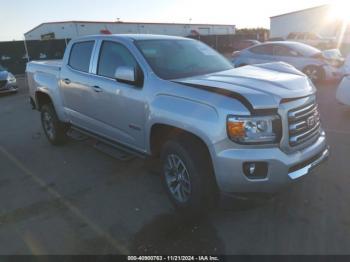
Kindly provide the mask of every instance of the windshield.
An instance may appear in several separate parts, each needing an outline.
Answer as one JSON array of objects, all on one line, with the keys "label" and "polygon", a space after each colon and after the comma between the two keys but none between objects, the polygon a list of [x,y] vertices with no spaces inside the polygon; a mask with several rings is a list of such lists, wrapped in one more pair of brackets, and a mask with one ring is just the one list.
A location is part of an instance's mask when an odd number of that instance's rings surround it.
[{"label": "windshield", "polygon": [[0,64],[0,73],[2,71],[6,71],[6,69],[2,66]]},{"label": "windshield", "polygon": [[173,39],[169,40],[141,40],[136,42],[136,44],[151,67],[158,76],[163,79],[174,79],[195,76],[232,69],[234,67],[225,58],[206,45],[200,42],[192,40],[176,40]]}]

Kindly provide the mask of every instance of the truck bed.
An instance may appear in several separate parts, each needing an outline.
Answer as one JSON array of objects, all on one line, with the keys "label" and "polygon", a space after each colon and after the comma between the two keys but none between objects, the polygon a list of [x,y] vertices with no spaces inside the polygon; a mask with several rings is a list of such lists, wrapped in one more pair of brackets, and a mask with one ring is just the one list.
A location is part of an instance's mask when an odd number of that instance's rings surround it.
[{"label": "truck bed", "polygon": [[26,73],[29,86],[29,91],[32,98],[35,97],[35,93],[38,89],[42,88],[46,88],[49,92],[53,93],[58,92],[58,86],[60,71],[62,64],[62,60],[46,60],[44,61],[32,61],[27,64]]},{"label": "truck bed", "polygon": [[37,71],[38,69],[40,70],[44,69],[44,71],[50,70],[54,70],[55,71],[60,69],[62,65],[62,60],[46,60],[42,61],[33,61],[29,62],[27,66],[27,70],[31,68],[35,68]]}]

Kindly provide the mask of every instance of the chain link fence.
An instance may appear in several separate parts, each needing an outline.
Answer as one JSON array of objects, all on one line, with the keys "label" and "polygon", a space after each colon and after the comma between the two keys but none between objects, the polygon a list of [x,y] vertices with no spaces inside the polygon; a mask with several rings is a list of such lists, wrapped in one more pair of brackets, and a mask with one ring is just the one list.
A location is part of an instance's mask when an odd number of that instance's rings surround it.
[{"label": "chain link fence", "polygon": [[[27,42],[22,41],[0,42],[0,64],[14,74],[24,74],[27,62],[33,60],[51,60],[62,59],[64,54],[65,49],[70,39],[64,40],[59,40],[25,41]],[[230,53],[235,50],[236,45],[240,41],[247,39],[264,41],[266,39],[259,39],[258,35],[253,35],[246,34],[242,35],[225,35],[195,36],[190,36],[190,38],[199,40],[205,43],[224,54]],[[344,56],[348,55],[350,52],[350,45],[344,43],[340,48]]]},{"label": "chain link fence", "polygon": [[49,60],[62,59],[66,46],[69,40],[49,40],[45,41],[22,41],[0,42],[0,64],[14,74],[24,74],[27,62],[33,60]]}]

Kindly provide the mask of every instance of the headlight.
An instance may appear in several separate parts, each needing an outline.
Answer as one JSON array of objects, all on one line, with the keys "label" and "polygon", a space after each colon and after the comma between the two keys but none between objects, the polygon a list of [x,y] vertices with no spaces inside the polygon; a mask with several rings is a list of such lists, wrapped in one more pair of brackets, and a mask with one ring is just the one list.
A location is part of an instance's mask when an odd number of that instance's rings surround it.
[{"label": "headlight", "polygon": [[9,83],[13,83],[16,82],[16,78],[10,73],[9,72],[7,79],[7,80]]},{"label": "headlight", "polygon": [[227,120],[227,130],[229,138],[235,142],[243,144],[269,144],[276,143],[279,141],[281,134],[281,122],[279,116],[263,116],[253,117],[229,116]]}]

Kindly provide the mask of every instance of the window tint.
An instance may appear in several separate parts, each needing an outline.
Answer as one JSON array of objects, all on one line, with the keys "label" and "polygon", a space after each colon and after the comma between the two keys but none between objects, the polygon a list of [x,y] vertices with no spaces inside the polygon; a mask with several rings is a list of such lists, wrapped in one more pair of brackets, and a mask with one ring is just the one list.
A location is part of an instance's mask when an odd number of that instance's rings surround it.
[{"label": "window tint", "polygon": [[93,49],[94,45],[94,41],[90,41],[88,42],[82,42],[74,44],[72,48],[69,61],[69,65],[74,69],[85,72],[89,71],[90,62]]},{"label": "window tint", "polygon": [[255,47],[254,47],[250,49],[250,51],[256,54],[267,55],[273,55],[273,46],[271,45],[260,45]]},{"label": "window tint", "polygon": [[282,46],[275,46],[274,49],[274,55],[277,56],[291,56],[293,57],[298,56],[298,52],[295,51],[295,50],[288,48],[290,47]]},{"label": "window tint", "polygon": [[127,48],[120,44],[114,42],[104,41],[101,48],[99,61],[98,66],[97,74],[105,77],[114,78],[115,73],[116,69],[120,66],[127,66],[136,67],[137,63],[136,61]]},{"label": "window tint", "polygon": [[159,39],[157,40],[145,40],[137,41],[136,44],[152,69],[161,79],[175,79],[213,73],[233,69],[232,64],[225,58],[207,45],[195,40],[181,39],[177,40],[173,39],[169,40],[163,39],[164,40]]}]

